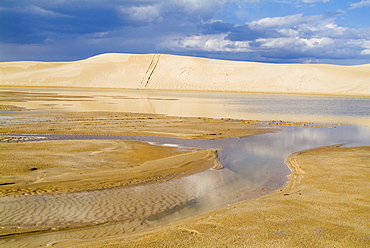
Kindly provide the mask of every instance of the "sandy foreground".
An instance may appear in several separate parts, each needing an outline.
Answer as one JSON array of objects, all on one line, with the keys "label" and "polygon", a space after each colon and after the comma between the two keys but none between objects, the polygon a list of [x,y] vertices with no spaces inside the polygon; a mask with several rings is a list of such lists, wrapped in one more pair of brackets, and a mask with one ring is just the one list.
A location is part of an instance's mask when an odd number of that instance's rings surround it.
[{"label": "sandy foreground", "polygon": [[[51,244],[57,247],[267,247],[368,247],[370,243],[370,195],[369,167],[370,163],[370,147],[347,148],[343,147],[323,147],[292,154],[286,161],[293,171],[288,185],[274,193],[254,200],[239,203],[157,228],[129,234],[89,240],[61,240]],[[2,159],[1,191],[2,195],[20,195],[24,194],[45,195],[52,195],[64,192],[73,192],[158,182],[212,168],[217,157],[214,150],[201,150],[195,149],[181,150],[171,147],[159,147],[140,142],[128,141],[40,141],[28,143],[1,143],[0,155]],[[189,118],[117,113],[27,113],[8,119],[2,120],[1,133],[51,133],[122,134],[133,134],[143,132],[148,135],[189,138],[208,139],[245,136],[277,130],[262,128],[244,121],[230,120],[216,120],[205,118]],[[6,217],[3,221],[17,222],[19,227],[2,227],[1,231],[2,235],[30,232],[49,232],[50,226],[33,226],[26,223],[34,221],[21,214],[14,217]],[[77,222],[78,230],[93,238],[95,232],[116,232],[117,226],[109,226],[81,228]],[[162,209],[148,209],[143,205],[141,215],[151,215]],[[142,194],[144,202],[161,196]],[[57,215],[51,213],[45,217],[51,224]],[[138,228],[139,222],[123,225],[127,228]],[[182,190],[174,188],[169,191],[169,196],[178,193]],[[69,229],[63,226],[53,226],[51,230]],[[163,207],[169,206],[171,197],[163,202]],[[90,176],[96,176],[99,180],[89,181]],[[158,163],[167,165],[159,171]],[[179,195],[176,201],[187,201]],[[20,161],[24,166],[20,170],[17,166]],[[64,214],[74,214],[66,211],[60,206]],[[99,203],[92,208],[100,208]],[[3,142],[10,137],[3,137]],[[129,208],[126,213],[133,213]],[[117,173],[124,176],[116,177]],[[131,196],[127,195],[128,202]]]},{"label": "sandy foreground", "polygon": [[0,62],[0,86],[17,86],[66,87],[76,87],[142,89],[173,90],[222,91],[255,92],[286,93],[299,93],[330,94],[370,96],[370,65],[347,66],[304,64],[272,64],[216,60],[191,57],[156,54],[103,54],[83,60],[72,62]]},{"label": "sandy foreground", "polygon": [[[208,170],[214,166],[218,167],[216,150],[182,149],[171,147],[160,147],[143,142],[103,140],[16,142],[31,139],[27,137],[15,137],[9,136],[0,136],[0,195],[24,199],[23,195],[41,195],[31,215],[24,202],[14,203],[12,215],[1,216],[1,221],[9,224],[0,226],[0,232],[5,239],[29,232],[52,234],[61,230],[82,233],[87,241],[55,239],[59,242],[48,244],[58,247],[269,247],[370,247],[370,241],[370,190],[370,147],[323,147],[292,154],[286,161],[293,171],[289,184],[274,193],[257,199],[236,204],[150,230],[140,231],[140,218],[154,215],[175,204],[189,201],[181,192],[181,188],[170,188],[162,195],[155,195],[150,192],[139,194],[143,205],[137,206],[137,194],[120,196],[116,206],[128,206],[127,209],[119,209],[120,213],[139,215],[133,222],[122,224],[126,229],[121,230],[114,222],[115,209],[104,209],[105,193],[100,194],[98,204],[94,203],[79,220],[72,209],[66,210],[64,206],[74,204],[74,199],[66,198],[60,203],[41,210],[37,205],[43,206],[43,197],[54,196],[64,193],[91,191],[103,192],[105,188],[125,187],[152,184]],[[93,134],[142,135],[191,139],[212,139],[241,137],[276,131],[276,125],[296,125],[287,122],[266,123],[236,120],[218,120],[206,118],[190,118],[135,114],[100,112],[84,112],[80,113],[66,112],[34,112],[15,106],[0,106],[2,110],[20,111],[6,114],[6,118],[1,119],[0,134]],[[97,239],[93,239],[96,232],[121,233],[134,233]],[[20,235],[25,238],[23,245],[35,242],[32,235]],[[61,215],[70,218],[70,222],[57,224]],[[155,208],[148,208],[152,202],[162,197],[159,205]],[[99,225],[100,218],[106,218],[111,225]],[[92,214],[102,209],[106,210],[102,216]],[[258,124],[274,124],[263,128]],[[298,124],[312,126],[309,122]],[[39,225],[38,221],[44,221],[44,225]]]},{"label": "sandy foreground", "polygon": [[107,238],[99,241],[80,243],[76,241],[68,241],[60,244],[61,248],[73,245],[80,247],[370,247],[370,180],[370,147],[347,148],[343,147],[322,147],[292,154],[287,161],[293,172],[287,186],[275,193],[254,200],[243,202],[161,227],[140,233]]},{"label": "sandy foreground", "polygon": [[[236,120],[220,120],[205,118],[170,117],[155,115],[97,112],[73,113],[69,112],[39,113],[26,112],[4,115],[7,117],[1,120],[0,133],[4,134],[0,139],[0,196],[20,196],[20,201],[13,206],[11,201],[0,208],[6,215],[2,216],[0,234],[4,239],[19,234],[60,230],[95,225],[103,220],[107,223],[115,222],[117,209],[104,207],[107,201],[118,200],[119,214],[125,216],[133,215],[130,222],[119,225],[123,230],[112,227],[104,227],[106,232],[130,232],[141,228],[141,219],[159,213],[165,209],[189,201],[180,186],[162,190],[163,195],[157,195],[149,191],[138,194],[128,193],[121,197],[115,196],[111,199],[103,195],[94,199],[95,203],[83,211],[88,216],[76,218],[74,211],[64,209],[71,204],[82,211],[82,207],[72,199],[64,198],[53,203],[49,199],[46,207],[43,198],[38,198],[41,202],[34,201],[35,206],[31,208],[24,195],[47,196],[62,194],[145,185],[163,182],[212,169],[223,169],[215,149],[205,150],[194,148],[165,147],[142,142],[119,140],[41,140],[24,136],[17,137],[10,134],[46,134],[133,135],[144,135],[190,139],[210,139],[240,137],[276,131],[276,128],[262,128],[258,125]],[[61,214],[68,220],[61,224],[59,219]],[[151,204],[163,198],[152,209]],[[90,232],[92,236],[97,229]],[[121,205],[127,207],[122,210]]]}]

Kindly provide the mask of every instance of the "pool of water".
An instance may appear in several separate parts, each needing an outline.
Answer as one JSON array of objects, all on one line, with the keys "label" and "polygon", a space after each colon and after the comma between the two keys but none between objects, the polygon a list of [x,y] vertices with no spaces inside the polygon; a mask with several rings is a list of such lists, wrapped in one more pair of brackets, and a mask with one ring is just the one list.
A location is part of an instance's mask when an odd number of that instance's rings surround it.
[{"label": "pool of water", "polygon": [[99,111],[122,112],[160,114],[179,116],[222,118],[231,118],[251,120],[282,120],[295,122],[344,123],[370,125],[370,97],[327,96],[323,95],[268,94],[246,93],[195,92],[183,91],[128,90],[116,89],[60,89],[38,88],[3,88],[0,91],[1,104],[18,106],[41,111]]},{"label": "pool of water", "polygon": [[283,186],[287,182],[290,171],[284,163],[285,158],[294,152],[320,146],[340,144],[347,146],[370,145],[370,108],[370,98],[344,97],[225,93],[171,92],[123,90],[88,90],[5,88],[0,91],[5,97],[1,104],[28,108],[35,112],[42,111],[112,111],[220,118],[229,118],[328,123],[350,123],[351,125],[334,125],[335,128],[297,127],[285,127],[279,132],[256,135],[256,136],[206,141],[142,136],[113,136],[95,135],[72,136],[68,135],[50,136],[44,135],[45,139],[118,139],[135,140],[158,145],[167,145],[181,147],[216,148],[220,150],[220,160],[225,166],[224,170],[208,171],[158,184],[146,185],[133,188],[119,188],[90,192],[46,196],[4,197],[0,198],[0,211],[4,217],[0,218],[0,226],[30,226],[89,227],[41,234],[12,237],[0,240],[0,246],[33,247],[71,239],[89,239],[143,230],[241,201],[255,198],[273,191]]},{"label": "pool of water", "polygon": [[[1,240],[0,245],[10,242],[18,247],[28,247],[32,239],[32,247],[36,244],[43,245],[70,239],[88,239],[121,234],[142,230],[226,206],[233,203],[258,197],[271,192],[283,186],[288,180],[287,176],[290,172],[284,163],[285,158],[293,152],[320,146],[340,144],[348,146],[370,145],[370,128],[355,126],[338,126],[334,128],[288,127],[279,132],[241,138],[205,141],[199,140],[186,140],[170,138],[138,136],[84,135],[78,136],[71,135],[45,136],[45,139],[115,139],[134,140],[181,147],[216,148],[221,149],[220,159],[225,166],[224,170],[214,171],[210,170],[197,174],[163,183],[147,185],[131,188],[119,188],[90,192],[66,194],[51,196],[5,197],[0,198],[0,206],[3,217],[0,221],[0,225],[29,226],[65,226],[84,227],[99,224],[95,227],[62,231],[35,235],[14,237]],[[139,209],[153,209],[146,212]],[[168,199],[173,199],[173,203],[168,203]]]}]

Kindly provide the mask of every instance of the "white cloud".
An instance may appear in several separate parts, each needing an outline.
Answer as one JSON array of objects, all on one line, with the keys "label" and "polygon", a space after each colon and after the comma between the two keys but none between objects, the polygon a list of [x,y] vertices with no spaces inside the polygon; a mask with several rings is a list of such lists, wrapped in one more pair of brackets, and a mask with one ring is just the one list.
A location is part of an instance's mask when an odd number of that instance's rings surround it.
[{"label": "white cloud", "polygon": [[334,23],[329,20],[324,21],[324,19],[321,24],[321,22],[317,23],[305,24],[300,25],[297,29],[300,33],[300,35],[303,35],[307,33],[311,33],[311,36],[324,36],[337,37],[344,36],[345,34],[350,32],[350,29],[345,27],[341,27]]},{"label": "white cloud", "polygon": [[148,5],[146,6],[135,6],[127,8],[120,8],[120,12],[125,15],[128,16],[131,21],[140,22],[149,22],[159,21],[163,19],[160,12],[160,6],[158,5]]},{"label": "white cloud", "polygon": [[228,35],[226,34],[218,34],[214,35],[197,35],[185,37],[177,37],[168,39],[160,44],[161,47],[165,47],[170,48],[174,50],[194,50],[198,51],[219,52],[250,52],[251,50],[248,41],[231,41],[224,38]]},{"label": "white cloud", "polygon": [[289,37],[284,37],[280,38],[275,38],[259,39],[255,40],[260,43],[261,43],[261,47],[272,49],[282,48],[289,49],[298,49],[304,51],[309,49],[313,49],[320,48],[333,45],[334,41],[333,39],[327,37],[319,38],[309,38]]},{"label": "white cloud", "polygon": [[[229,25],[225,29],[218,29],[219,26],[207,26],[207,31],[213,34],[204,34],[197,32],[200,35],[190,35],[186,36],[182,34],[177,37],[171,37],[161,43],[161,48],[166,48],[171,50],[184,51],[221,52],[236,52],[262,55],[261,60],[283,56],[285,60],[298,61],[302,62],[309,60],[352,57],[355,58],[362,55],[369,55],[370,51],[370,44],[364,45],[363,40],[368,40],[366,30],[361,31],[354,29],[339,26],[334,16],[316,15],[306,16],[302,14],[293,15],[278,17],[269,17],[254,21],[242,26]],[[219,30],[223,33],[215,34]]]},{"label": "white cloud", "polygon": [[301,0],[302,2],[307,3],[322,2],[328,2],[331,0]]},{"label": "white cloud", "polygon": [[303,16],[303,14],[297,14],[295,15],[291,15],[280,17],[268,17],[255,21],[251,22],[248,24],[250,28],[255,29],[266,29],[279,27],[288,26],[294,26],[305,23],[306,24],[314,22],[314,23],[321,22],[324,20],[323,16],[321,15]]},{"label": "white cloud", "polygon": [[370,0],[362,0],[362,1],[355,3],[351,3],[350,5],[351,9],[360,8],[368,6],[370,6]]},{"label": "white cloud", "polygon": [[180,21],[180,20],[207,21],[212,19],[225,2],[234,0],[158,0],[152,2],[145,5],[127,5],[119,7],[119,12],[123,17],[124,19],[129,20],[134,22],[149,23],[161,21],[167,19],[175,20]]},{"label": "white cloud", "polygon": [[370,55],[370,41],[364,41],[363,46],[361,47],[365,48],[362,52],[361,50],[361,55]]},{"label": "white cloud", "polygon": [[42,16],[57,17],[69,17],[68,15],[62,14],[55,11],[49,10],[46,9],[35,5],[32,5],[28,6],[20,7],[8,8],[1,8],[4,10],[13,10],[17,12],[28,14],[30,13]]},{"label": "white cloud", "polygon": [[270,32],[270,33],[274,31],[284,37],[304,37],[308,38],[327,37],[339,37],[351,32],[350,28],[342,27],[338,26],[335,22],[335,18],[322,15],[317,15],[305,16],[302,14],[295,14],[297,15],[292,15],[280,17],[269,17],[258,20],[252,22],[247,24],[250,29],[256,30],[260,32]]},{"label": "white cloud", "polygon": [[176,0],[168,1],[169,0],[163,2],[171,2],[175,3],[180,6],[183,6],[185,10],[186,10],[189,12],[203,10],[206,8],[212,8],[212,10],[215,6],[219,6],[226,1],[220,0]]}]

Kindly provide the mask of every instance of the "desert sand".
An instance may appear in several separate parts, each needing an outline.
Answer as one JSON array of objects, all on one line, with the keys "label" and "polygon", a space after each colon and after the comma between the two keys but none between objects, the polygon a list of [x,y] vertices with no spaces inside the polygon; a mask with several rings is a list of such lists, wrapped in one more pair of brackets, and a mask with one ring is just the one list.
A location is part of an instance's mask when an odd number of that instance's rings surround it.
[{"label": "desert sand", "polygon": [[272,194],[253,200],[243,202],[161,227],[140,233],[115,237],[83,244],[76,241],[67,241],[59,247],[67,247],[72,244],[81,247],[370,247],[370,183],[369,179],[370,175],[370,147],[363,147],[351,148],[334,146],[317,148],[292,154],[287,161],[293,172],[287,186]]},{"label": "desert sand", "polygon": [[[0,186],[3,204],[0,212],[7,213],[2,219],[0,246],[8,247],[13,238],[21,237],[21,245],[50,242],[42,238],[65,232],[78,232],[84,240],[67,239],[62,235],[49,244],[58,247],[311,247],[370,247],[370,216],[369,147],[322,147],[292,154],[286,161],[292,171],[289,183],[274,193],[254,200],[246,201],[150,230],[142,230],[142,219],[158,214],[165,209],[191,201],[182,191],[182,185],[171,187],[163,186],[163,195],[153,194],[149,191],[136,194],[114,191],[108,196],[103,189],[125,188],[162,182],[203,171],[214,173],[210,168],[223,168],[217,159],[217,150],[185,149],[157,146],[142,142],[102,140],[22,142],[29,141],[30,137],[14,137],[10,133],[35,134],[145,135],[164,137],[177,137],[185,139],[207,139],[232,138],[276,131],[274,128],[259,128],[262,123],[238,120],[218,120],[206,118],[190,118],[135,114],[96,112],[50,112],[36,111],[16,106],[2,105],[0,110],[9,111],[1,121],[0,132],[5,135],[1,136],[0,153]],[[143,89],[291,93],[370,96],[370,65],[351,66],[266,64],[258,63],[225,61],[157,54],[144,55],[122,54],[105,54],[74,62],[10,62],[0,63],[0,86],[15,87],[20,86]],[[86,200],[84,191],[92,191],[91,204],[78,204],[79,199]],[[85,216],[77,216],[76,206],[84,206]],[[112,237],[94,239],[96,233],[104,233]],[[267,124],[282,125],[292,124],[281,121]],[[126,222],[122,216],[129,214],[131,219]],[[31,202],[25,195],[34,195]],[[35,240],[32,234],[41,234]],[[150,207],[153,202],[159,203]]]},{"label": "desert sand", "polygon": [[370,65],[346,66],[315,64],[268,64],[262,63],[227,61],[201,58],[156,54],[146,54],[142,55],[130,54],[103,54],[83,60],[72,62],[0,62],[0,86],[31,86],[54,87],[84,87],[142,89],[173,90],[227,91],[250,92],[328,94],[355,95],[370,96],[369,80],[370,76]]}]

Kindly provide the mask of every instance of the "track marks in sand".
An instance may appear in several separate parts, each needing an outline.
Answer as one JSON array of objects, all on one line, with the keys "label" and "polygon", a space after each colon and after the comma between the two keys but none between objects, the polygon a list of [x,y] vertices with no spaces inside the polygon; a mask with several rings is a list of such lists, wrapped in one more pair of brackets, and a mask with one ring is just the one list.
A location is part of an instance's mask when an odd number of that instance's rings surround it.
[{"label": "track marks in sand", "polygon": [[152,58],[148,68],[140,84],[141,87],[146,88],[150,82],[150,80],[159,62],[160,56],[162,55],[158,54],[154,54]]}]

